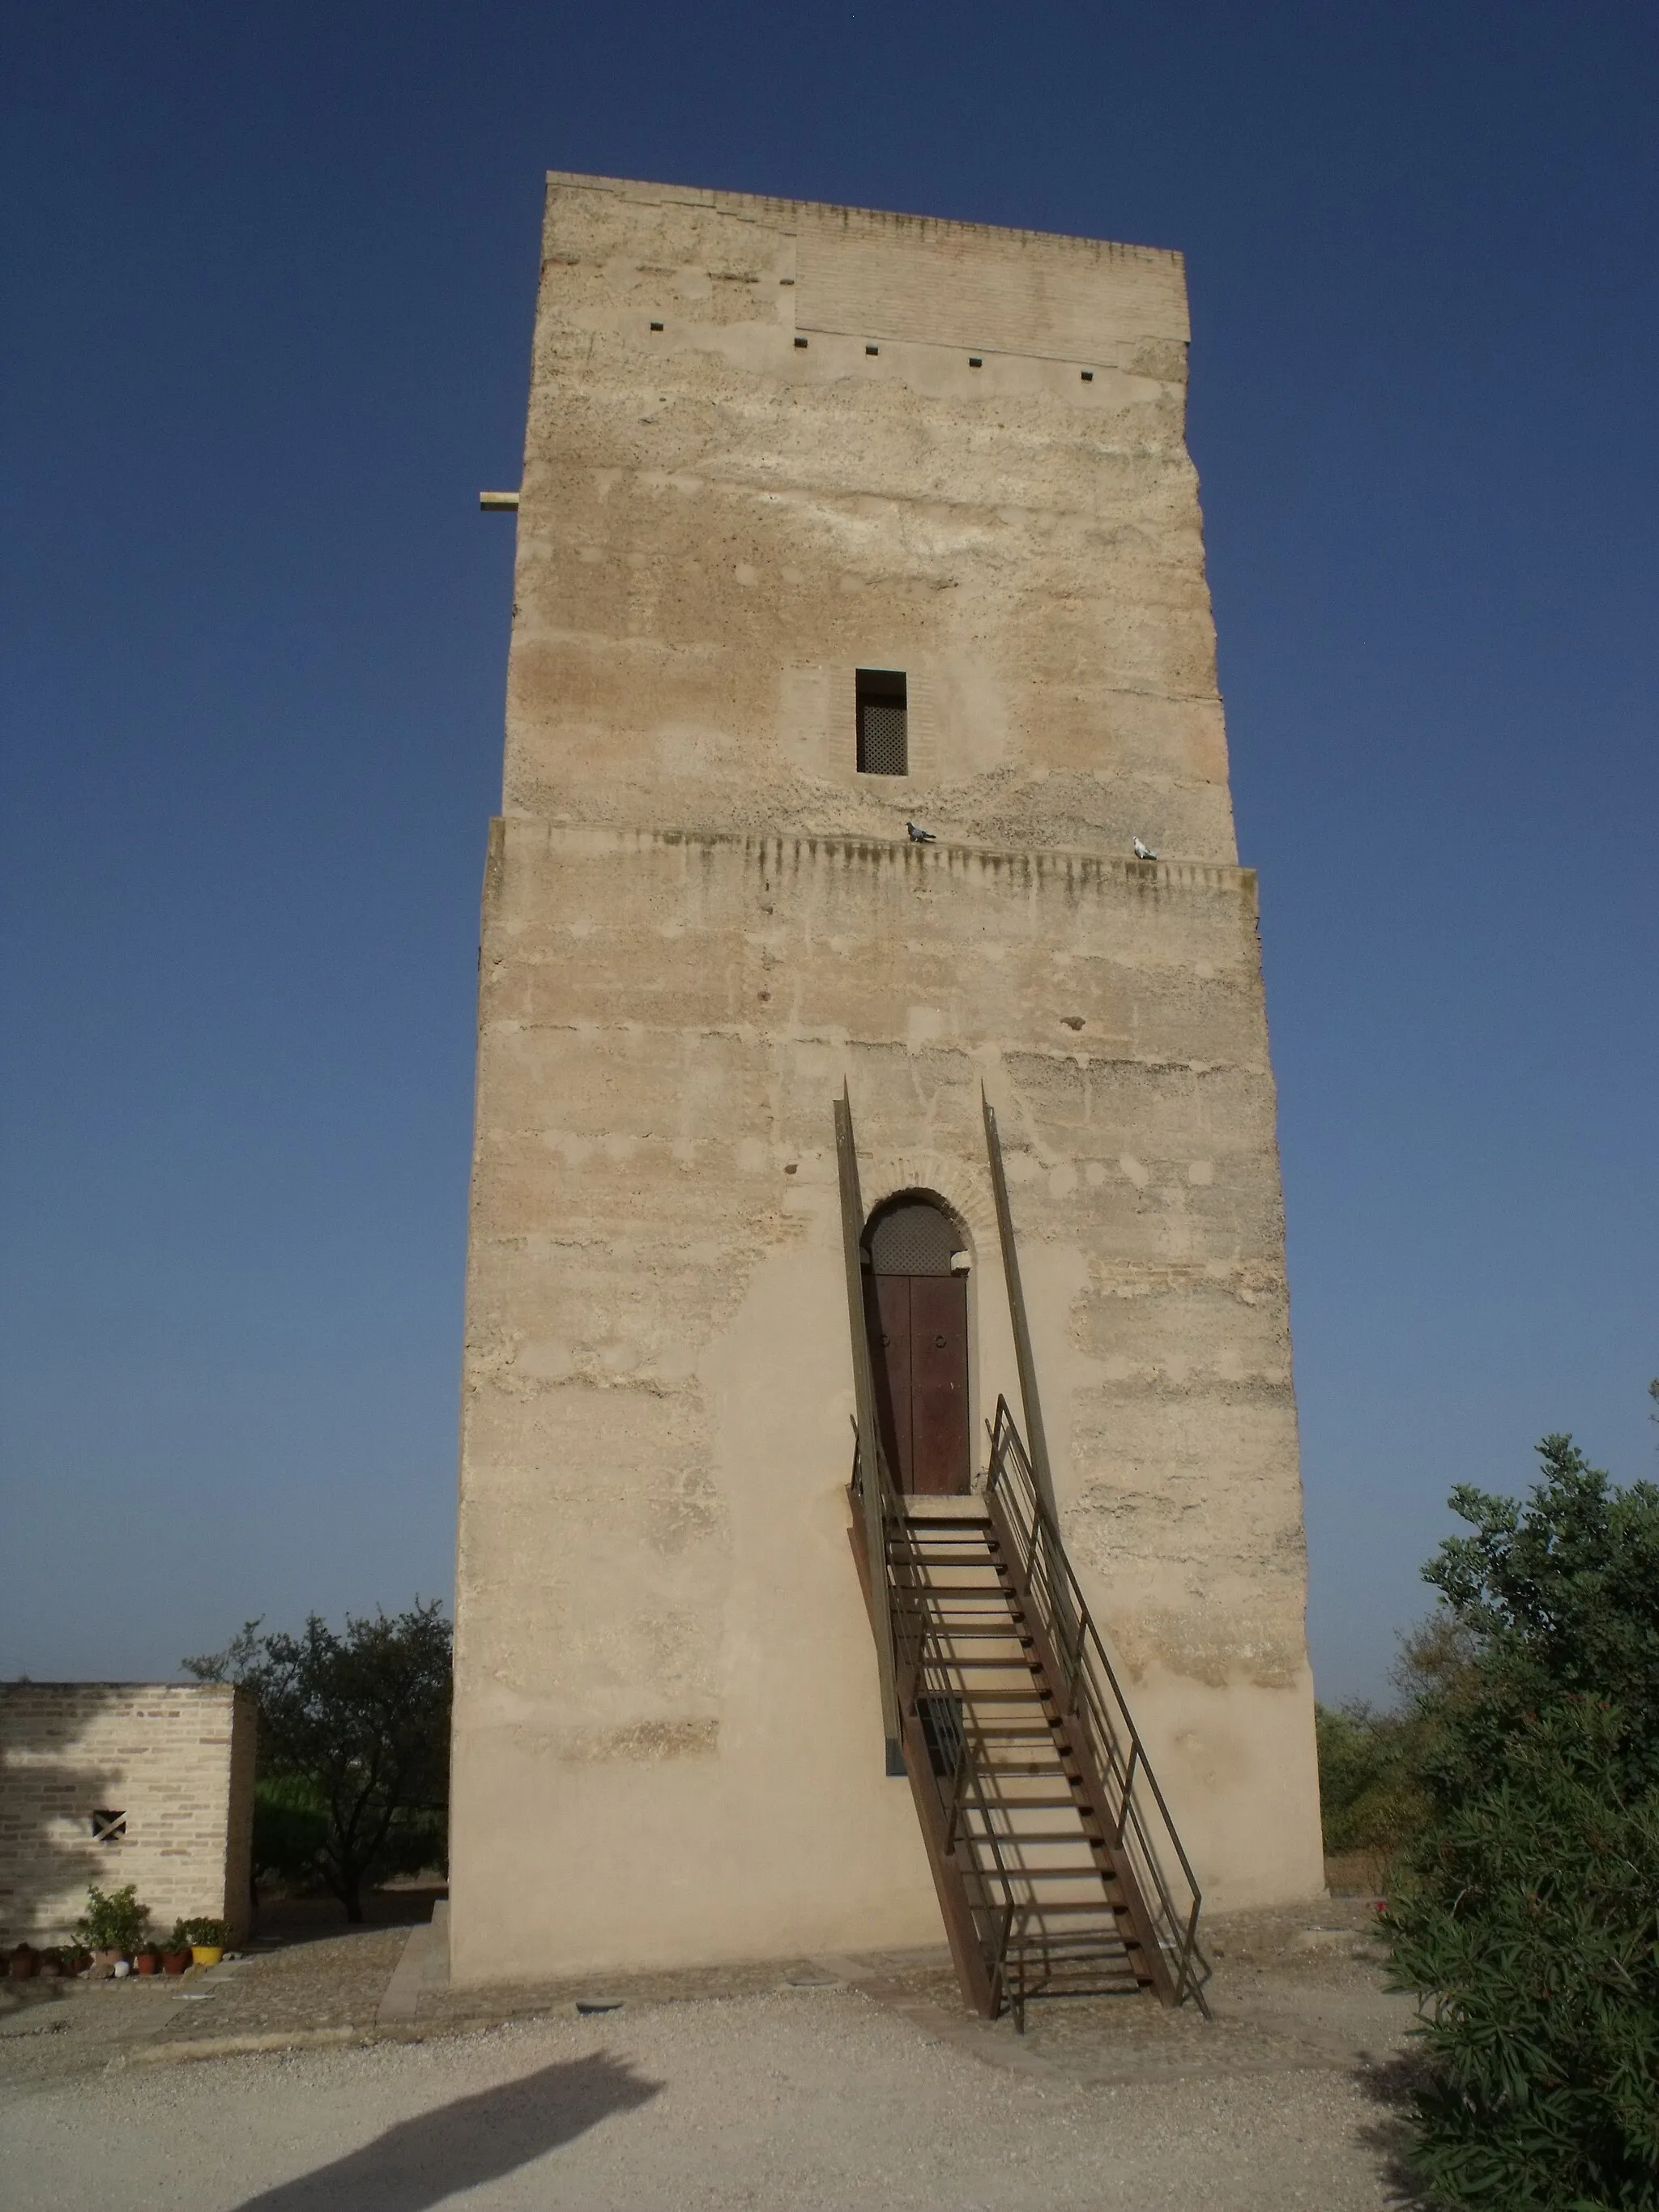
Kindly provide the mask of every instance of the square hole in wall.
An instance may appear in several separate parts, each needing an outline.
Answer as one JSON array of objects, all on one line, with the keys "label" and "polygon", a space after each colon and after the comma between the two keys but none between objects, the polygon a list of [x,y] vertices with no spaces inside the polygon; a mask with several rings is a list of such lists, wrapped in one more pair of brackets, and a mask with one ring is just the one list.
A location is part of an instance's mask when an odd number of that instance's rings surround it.
[{"label": "square hole in wall", "polygon": [[983,367],[982,357],[977,356],[969,356],[969,364],[970,368],[978,368]]},{"label": "square hole in wall", "polygon": [[660,332],[664,331],[665,325],[661,321],[653,320],[649,323],[649,330],[653,332]]},{"label": "square hole in wall", "polygon": [[806,349],[809,342],[806,337],[797,336],[793,342],[796,349]]},{"label": "square hole in wall", "polygon": [[124,1811],[113,1809],[94,1809],[90,1815],[93,1841],[109,1845],[118,1845],[125,1839],[126,1832],[126,1816]]},{"label": "square hole in wall", "polygon": [[1090,382],[1094,380],[1094,374],[1091,370],[1085,369],[1080,372],[1081,381]]},{"label": "square hole in wall", "polygon": [[865,348],[866,355],[869,356],[877,356],[879,353],[879,347],[874,344],[866,344]]},{"label": "square hole in wall", "polygon": [[861,668],[856,672],[857,768],[860,774],[908,775],[908,683],[904,672]]}]

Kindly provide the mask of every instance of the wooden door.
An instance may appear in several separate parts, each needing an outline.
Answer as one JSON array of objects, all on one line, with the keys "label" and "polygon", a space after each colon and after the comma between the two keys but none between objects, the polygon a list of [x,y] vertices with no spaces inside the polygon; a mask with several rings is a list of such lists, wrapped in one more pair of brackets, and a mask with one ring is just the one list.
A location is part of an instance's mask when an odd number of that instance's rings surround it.
[{"label": "wooden door", "polygon": [[969,1419],[967,1285],[959,1275],[870,1274],[864,1278],[877,1414],[890,1467],[898,1486],[908,1494],[964,1495],[970,1486],[971,1464]]},{"label": "wooden door", "polygon": [[920,1494],[944,1495],[966,1493],[969,1486],[970,1470],[968,1389],[967,1285],[961,1276],[910,1276],[910,1304],[912,1454],[910,1489]]}]

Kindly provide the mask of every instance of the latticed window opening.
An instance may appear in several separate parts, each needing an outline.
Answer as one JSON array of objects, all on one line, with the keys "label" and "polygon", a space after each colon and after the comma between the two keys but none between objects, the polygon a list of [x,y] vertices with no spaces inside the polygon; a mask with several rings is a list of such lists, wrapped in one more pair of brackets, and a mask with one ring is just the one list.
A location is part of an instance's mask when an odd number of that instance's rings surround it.
[{"label": "latticed window opening", "polygon": [[878,1274],[948,1275],[954,1272],[953,1261],[961,1240],[949,1217],[938,1206],[924,1200],[903,1200],[877,1215],[866,1233],[866,1244],[873,1272]]},{"label": "latticed window opening", "polygon": [[860,669],[857,672],[857,765],[860,774],[908,775],[908,698],[906,674],[902,672]]},{"label": "latticed window opening", "polygon": [[126,1831],[126,1815],[124,1810],[100,1808],[93,1811],[90,1817],[94,1842],[117,1846],[125,1840]]}]

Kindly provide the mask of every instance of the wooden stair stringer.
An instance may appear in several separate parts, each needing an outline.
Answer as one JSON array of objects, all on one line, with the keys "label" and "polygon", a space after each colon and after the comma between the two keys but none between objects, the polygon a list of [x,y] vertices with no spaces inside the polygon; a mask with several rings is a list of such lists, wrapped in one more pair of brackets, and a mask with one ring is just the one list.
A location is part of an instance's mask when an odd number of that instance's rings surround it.
[{"label": "wooden stair stringer", "polygon": [[[984,2019],[995,2019],[1000,2008],[1000,1998],[987,1967],[967,1883],[954,1852],[946,1850],[943,1814],[932,1784],[929,1753],[916,1711],[915,1697],[901,1686],[899,1700],[902,1741],[908,1783],[960,1988],[966,2002]],[[860,1517],[855,1510],[848,1534],[872,1631],[881,1632],[873,1601]]]},{"label": "wooden stair stringer", "polygon": [[1115,1885],[1125,1901],[1113,1909],[1129,1923],[1126,1948],[1137,1980],[1152,1990],[1165,2006],[1175,2007],[1180,2001],[1176,1980],[1127,1854],[1114,1844],[1106,1829],[1111,1798],[1088,1741],[1086,1730],[1077,1721],[1065,1695],[1066,1676],[1034,1602],[1020,1562],[1018,1543],[999,1498],[988,1500],[996,1546],[1057,1713],[1053,1732],[1062,1766],[1074,1768],[1073,1796],[1086,1800],[1100,1838],[1088,1837],[1103,1880]]}]

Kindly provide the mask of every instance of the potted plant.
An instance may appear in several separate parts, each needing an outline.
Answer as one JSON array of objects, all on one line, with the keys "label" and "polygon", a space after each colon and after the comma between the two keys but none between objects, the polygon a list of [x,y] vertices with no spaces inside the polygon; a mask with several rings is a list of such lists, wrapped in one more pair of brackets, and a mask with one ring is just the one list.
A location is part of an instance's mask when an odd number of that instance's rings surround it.
[{"label": "potted plant", "polygon": [[161,1961],[163,1972],[170,1976],[182,1975],[192,1963],[191,1943],[185,1922],[177,1919],[161,1950]]},{"label": "potted plant", "polygon": [[223,1920],[210,1917],[196,1917],[185,1923],[191,1944],[192,1959],[196,1965],[207,1967],[219,1964],[222,1957],[226,1930]]},{"label": "potted plant", "polygon": [[154,1976],[160,1969],[160,1953],[153,1942],[145,1941],[135,1953],[132,1962],[135,1970],[140,1976]]},{"label": "potted plant", "polygon": [[25,1941],[19,1943],[10,1955],[9,1967],[11,1978],[21,1979],[33,1978],[36,1974],[38,1966],[38,1955],[31,1946]]},{"label": "potted plant", "polygon": [[94,1887],[88,1890],[88,1905],[76,1925],[76,1936],[91,1951],[94,1978],[107,1978],[143,1944],[149,1909],[137,1899],[136,1886],[130,1884],[108,1894]]}]

